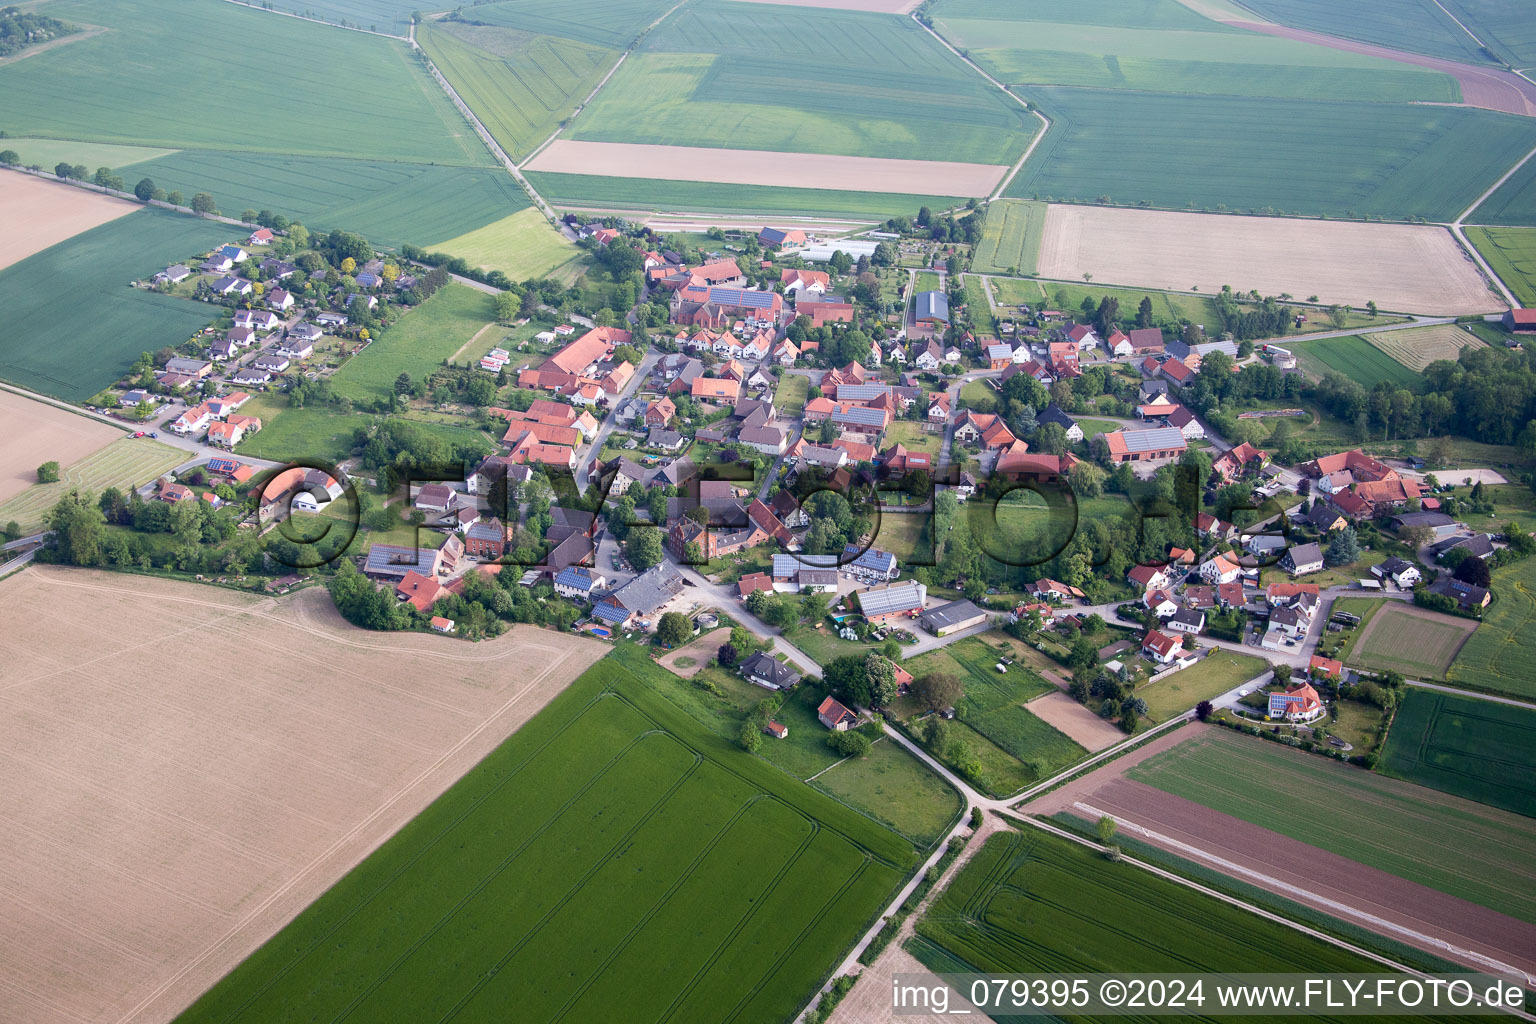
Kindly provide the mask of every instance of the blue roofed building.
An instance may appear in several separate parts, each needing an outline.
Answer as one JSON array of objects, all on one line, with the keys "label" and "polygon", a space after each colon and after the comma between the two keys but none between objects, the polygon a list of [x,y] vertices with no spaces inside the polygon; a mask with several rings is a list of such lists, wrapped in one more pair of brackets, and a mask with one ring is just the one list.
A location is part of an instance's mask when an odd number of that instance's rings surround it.
[{"label": "blue roofed building", "polygon": [[607,584],[606,578],[591,568],[576,566],[568,566],[556,574],[553,582],[556,593],[569,599],[586,602],[591,600],[594,594],[601,591]]},{"label": "blue roofed building", "polygon": [[947,295],[941,291],[926,291],[916,294],[915,322],[921,323],[949,325],[950,317]]}]

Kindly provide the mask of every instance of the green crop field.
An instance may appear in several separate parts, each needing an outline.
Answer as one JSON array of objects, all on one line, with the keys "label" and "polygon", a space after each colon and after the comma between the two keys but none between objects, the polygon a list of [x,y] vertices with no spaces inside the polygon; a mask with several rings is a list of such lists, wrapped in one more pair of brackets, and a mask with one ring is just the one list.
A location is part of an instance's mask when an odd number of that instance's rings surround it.
[{"label": "green crop field", "polygon": [[1378,768],[1385,774],[1536,819],[1536,710],[1473,698],[1411,688],[1396,712]]},{"label": "green crop field", "polygon": [[[1178,27],[1145,25],[1131,8],[1112,5],[1106,10],[1077,11],[1026,6],[990,17],[963,17],[941,4],[938,30],[996,77],[1012,85],[1056,85],[1187,94],[1214,94],[1280,98],[1331,99],[1345,95],[1354,100],[1460,102],[1460,88],[1452,76],[1409,65],[1263,34],[1243,32],[1203,18],[1178,18]],[[1117,11],[1125,17],[1117,23],[1103,23]]]},{"label": "green crop field", "polygon": [[1470,620],[1446,615],[1438,615],[1394,602],[1389,602],[1374,615],[1369,628],[1361,631],[1351,654],[1350,663],[1355,666],[1382,671],[1395,670],[1412,679],[1437,680],[1444,679],[1448,668],[1458,651],[1478,624]]},{"label": "green crop field", "polygon": [[851,806],[868,808],[871,816],[901,834],[927,846],[940,838],[962,808],[959,794],[895,740],[885,737],[875,741],[866,757],[840,762],[816,778],[810,785]]},{"label": "green crop field", "polygon": [[1191,668],[1180,670],[1166,677],[1138,688],[1135,695],[1146,700],[1149,709],[1146,717],[1153,722],[1162,722],[1193,709],[1200,701],[1216,697],[1265,672],[1268,665],[1263,659],[1222,649],[1214,651]]},{"label": "green crop field", "polygon": [[492,295],[461,285],[449,284],[405,316],[339,369],[332,377],[333,388],[338,394],[357,400],[375,400],[390,394],[400,373],[407,373],[415,380],[420,380],[437,368],[496,317]]},{"label": "green crop field", "polygon": [[93,171],[98,167],[106,166],[121,170],[149,161],[174,154],[177,150],[55,139],[6,137],[3,147],[17,151],[21,166],[36,165],[50,170],[60,161],[85,165]]},{"label": "green crop field", "polygon": [[990,837],[916,924],[917,937],[906,946],[931,971],[1030,973],[1193,971],[1292,972],[1377,972],[1379,965],[1325,942],[1126,863],[1108,862],[1100,853],[1032,828],[1022,833],[1003,832]]},{"label": "green crop field", "polygon": [[1536,561],[1525,559],[1494,572],[1492,590],[1495,600],[1485,612],[1482,623],[1463,647],[1447,673],[1450,682],[1529,699],[1536,698],[1536,674],[1531,670],[1530,653],[1536,646]]},{"label": "green crop field", "polygon": [[[1149,291],[1070,282],[1044,281],[1036,283],[1045,290],[1046,295],[1035,295],[1032,302],[1037,303],[1046,296],[1053,307],[1069,313],[1079,311],[1084,297],[1091,297],[1096,303],[1104,297],[1117,298],[1122,312],[1127,314],[1136,310],[1143,298],[1150,298],[1153,306],[1153,324],[1175,329],[1185,322],[1210,325],[1219,322],[1213,301],[1205,297],[1171,292]],[[1020,301],[1030,302],[1029,297]]]},{"label": "green crop field", "polygon": [[454,238],[436,243],[431,247],[460,257],[475,267],[503,270],[513,281],[544,277],[557,268],[582,255],[581,250],[554,229],[539,211],[529,207],[502,219]]},{"label": "green crop field", "polygon": [[1046,208],[1045,204],[1015,200],[998,200],[988,205],[984,232],[973,254],[972,269],[978,273],[1031,274],[1035,272],[1042,238]]},{"label": "green crop field", "polygon": [[[185,147],[482,165],[489,160],[482,144],[436,84],[413,61],[404,43],[278,16],[216,0],[188,0],[171,10],[146,0],[62,0],[49,6],[51,16],[109,28],[107,32],[0,66],[0,97],[4,97],[7,131],[17,134],[177,148]],[[259,55],[259,78],[242,71],[241,54]]]},{"label": "green crop field", "polygon": [[1444,6],[1490,47],[1504,61],[1514,67],[1529,69],[1536,61],[1536,25],[1532,21],[1529,8],[1518,0],[1443,0]]},{"label": "green crop field", "polygon": [[724,0],[705,0],[656,27],[573,124],[568,137],[588,141],[738,148],[910,159],[915,158],[1007,165],[1017,158],[1039,125],[1024,108],[1006,98],[911,20],[861,12],[742,4]]},{"label": "green crop field", "polygon": [[964,198],[891,193],[866,193],[827,189],[811,189],[612,177],[529,171],[526,176],[543,197],[558,205],[709,214],[795,213],[878,221],[899,215],[912,216],[924,205],[937,210],[964,204]]},{"label": "green crop field", "polygon": [[[1106,195],[1114,202],[1180,209],[1295,212],[1310,214],[1451,220],[1536,143],[1536,120],[1459,107],[1226,97],[1198,97],[1040,86],[1021,91],[1056,123],[1007,190],[1008,196],[1093,202]],[[1271,129],[1279,122],[1306,127],[1282,143]]]},{"label": "green crop field", "polygon": [[1536,160],[1532,160],[1519,169],[1498,189],[1474,210],[1469,219],[1478,224],[1508,226],[1536,226]]},{"label": "green crop field", "polygon": [[45,518],[66,490],[77,488],[97,494],[107,487],[115,487],[125,491],[150,482],[191,457],[187,451],[146,438],[124,437],[114,441],[64,470],[58,482],[50,484],[36,484],[0,505],[0,525],[15,520],[26,534],[44,525]]},{"label": "green crop field", "polygon": [[[1493,63],[1477,44],[1435,0],[1363,0],[1343,7],[1325,0],[1244,0],[1245,4],[1266,19],[1285,25],[1472,64]],[[1473,0],[1480,7],[1519,9],[1511,0]]]},{"label": "green crop field", "polygon": [[1536,307],[1536,228],[1469,227],[1464,230],[1468,238],[1521,304],[1526,307]]},{"label": "green crop field", "polygon": [[547,138],[591,92],[620,55],[616,51],[558,37],[531,35],[524,31],[498,27],[429,22],[418,28],[417,39],[430,58],[508,154],[519,160]]},{"label": "green crop field", "polygon": [[627,48],[644,29],[674,6],[675,0],[503,0],[472,6],[469,20],[489,25],[514,28],[522,31],[580,41],[618,51]]},{"label": "green crop field", "polygon": [[1417,372],[1399,363],[1362,336],[1345,337],[1286,343],[1285,347],[1296,354],[1302,368],[1311,375],[1319,377],[1329,372],[1340,373],[1360,383],[1363,388],[1370,389],[1380,382],[1411,388],[1423,379]]},{"label": "green crop field", "polygon": [[361,1020],[500,1019],[515,1005],[517,1021],[785,1020],[794,1015],[916,862],[911,844],[697,725],[654,693],[645,676],[662,671],[640,657],[606,657],[182,1015],[184,1024],[354,1017]]},{"label": "green crop field", "polygon": [[197,150],[185,150],[134,168],[133,173],[148,176],[161,188],[179,190],[188,196],[200,191],[211,193],[225,214],[237,215],[245,208],[273,210],[316,230],[339,228],[359,232],[378,245],[398,247],[403,241],[422,245],[463,234],[528,207],[527,196],[511,177],[500,168],[455,166]]},{"label": "green crop field", "polygon": [[[1127,777],[1326,851],[1535,924],[1536,918],[1536,821],[1405,783],[1221,729],[1211,729],[1128,769]],[[1326,793],[1329,815],[1319,816],[1316,794]]]},{"label": "green crop field", "polygon": [[84,400],[119,378],[141,353],[179,344],[214,319],[214,310],[207,305],[128,287],[130,281],[144,279],[168,265],[209,251],[216,244],[230,239],[233,229],[226,225],[156,209],[142,209],[86,231],[0,271],[0,309],[5,310],[5,329],[0,332],[0,376],[22,386],[74,401]]}]

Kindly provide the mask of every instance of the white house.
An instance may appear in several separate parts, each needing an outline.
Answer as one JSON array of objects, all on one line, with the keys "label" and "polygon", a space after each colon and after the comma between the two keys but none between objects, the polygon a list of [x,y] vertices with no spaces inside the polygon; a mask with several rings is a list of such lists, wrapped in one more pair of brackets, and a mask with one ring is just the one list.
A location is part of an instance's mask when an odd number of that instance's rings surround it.
[{"label": "white house", "polygon": [[1421,579],[1421,573],[1417,566],[1399,557],[1393,557],[1371,568],[1372,573],[1380,579],[1391,578],[1401,589],[1409,589]]},{"label": "white house", "polygon": [[1241,568],[1221,554],[1217,554],[1200,565],[1199,573],[1201,577],[1207,584],[1216,585],[1230,583],[1238,579],[1241,575]]}]

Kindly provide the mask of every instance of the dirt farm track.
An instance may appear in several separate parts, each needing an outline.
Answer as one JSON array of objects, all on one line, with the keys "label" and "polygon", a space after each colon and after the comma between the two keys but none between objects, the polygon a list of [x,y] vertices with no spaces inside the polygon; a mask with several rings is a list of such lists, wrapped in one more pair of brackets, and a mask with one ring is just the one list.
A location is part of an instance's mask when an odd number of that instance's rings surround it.
[{"label": "dirt farm track", "polygon": [[7,866],[0,888],[0,1019],[12,1024],[167,1022],[547,703],[606,649],[598,643],[527,627],[478,645],[433,635],[368,633],[344,623],[319,588],[276,599],[159,579],[84,570],[32,567],[0,583],[0,620],[11,626],[0,632],[0,796]]},{"label": "dirt farm track", "polygon": [[1446,229],[1434,226],[1189,213],[1052,204],[1046,216],[1038,275],[1046,279],[1081,280],[1087,272],[1097,284],[1212,293],[1227,285],[1240,292],[1255,289],[1266,295],[1319,296],[1320,302],[1362,305],[1371,300],[1387,311],[1448,315],[1495,312],[1504,307]]}]

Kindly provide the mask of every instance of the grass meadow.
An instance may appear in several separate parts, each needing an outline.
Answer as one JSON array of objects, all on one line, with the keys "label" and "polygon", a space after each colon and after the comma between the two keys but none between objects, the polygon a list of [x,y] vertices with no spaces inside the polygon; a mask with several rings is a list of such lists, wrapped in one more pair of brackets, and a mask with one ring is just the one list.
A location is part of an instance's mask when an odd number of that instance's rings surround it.
[{"label": "grass meadow", "polygon": [[1040,203],[1014,200],[998,200],[988,205],[983,235],[974,252],[971,269],[977,273],[1000,274],[1033,274],[1036,269],[1043,232],[1046,206]]},{"label": "grass meadow", "polygon": [[1468,238],[1521,304],[1526,307],[1536,307],[1536,228],[1469,227],[1464,230]]},{"label": "grass meadow", "polygon": [[614,50],[559,37],[531,35],[521,30],[454,22],[425,23],[417,29],[417,40],[430,58],[505,151],[515,159],[523,158],[555,131],[596,86],[620,55]]},{"label": "grass meadow", "polygon": [[707,731],[653,692],[645,677],[662,671],[637,654],[604,659],[182,1015],[183,1024],[272,1020],[281,1017],[330,1018],[350,1011],[364,1019],[495,1019],[515,1004],[519,1020],[787,1020],[809,999],[830,966],[870,922],[916,860],[913,845]]},{"label": "grass meadow", "polygon": [[1147,719],[1155,723],[1160,723],[1193,709],[1200,701],[1213,698],[1265,672],[1267,664],[1263,659],[1218,648],[1193,666],[1138,688],[1135,695],[1144,699],[1148,705]]},{"label": "grass meadow", "polygon": [[[1218,728],[1167,750],[1129,769],[1127,777],[1329,852],[1529,922],[1536,921],[1536,821],[1461,799],[1434,794],[1415,786]],[[1319,816],[1316,794],[1326,792],[1329,814]]]},{"label": "grass meadow", "polygon": [[738,148],[910,159],[929,155],[942,160],[989,164],[1013,163],[1039,125],[1022,106],[1008,100],[911,20],[855,11],[764,6],[720,0],[705,0],[648,33],[635,53],[575,120],[567,137],[588,141]]},{"label": "grass meadow", "polygon": [[526,207],[511,215],[456,237],[436,243],[431,247],[462,258],[472,265],[489,270],[502,270],[514,281],[546,277],[554,270],[583,254],[579,249],[551,226],[539,210]]},{"label": "grass meadow", "polygon": [[843,803],[865,809],[867,814],[901,834],[929,844],[942,836],[962,808],[959,794],[895,740],[885,736],[875,741],[866,757],[841,761],[816,778],[810,785]]},{"label": "grass meadow", "polygon": [[[1012,197],[1094,202],[1105,196],[1115,203],[1222,212],[1286,212],[1310,215],[1452,219],[1536,143],[1536,124],[1530,119],[1460,107],[1216,96],[1200,97],[1035,85],[1020,91],[1056,123],[1006,192]],[[1276,137],[1276,124],[1306,126],[1296,134]]]},{"label": "grass meadow", "polygon": [[316,230],[344,229],[359,232],[377,245],[397,247],[406,241],[428,247],[441,240],[463,234],[528,207],[527,197],[511,177],[498,168],[456,166],[204,150],[185,150],[133,169],[167,190],[176,189],[189,196],[198,191],[210,192],[226,214],[238,215],[244,208],[271,209]]},{"label": "grass meadow", "polygon": [[1356,381],[1369,390],[1380,382],[1411,388],[1421,379],[1417,372],[1398,362],[1372,343],[1366,336],[1355,336],[1286,343],[1285,347],[1295,353],[1302,368],[1310,375],[1320,377],[1329,372],[1339,373]]},{"label": "grass meadow", "polygon": [[1470,620],[1449,616],[1435,616],[1421,609],[1412,609],[1397,602],[1388,602],[1375,613],[1369,630],[1362,630],[1353,648],[1350,664],[1380,671],[1395,670],[1412,679],[1444,680],[1449,666],[1464,642],[1477,624]]},{"label": "grass meadow", "polygon": [[899,215],[913,216],[923,205],[938,210],[964,204],[964,198],[892,193],[867,193],[832,190],[644,179],[529,171],[526,176],[543,197],[558,205],[661,212],[666,211],[705,214],[811,214],[877,222]]},{"label": "grass meadow", "polygon": [[0,309],[6,310],[5,328],[0,333],[0,376],[22,386],[69,400],[83,401],[120,377],[141,353],[180,343],[215,319],[211,306],[129,287],[129,281],[145,279],[172,263],[209,251],[215,244],[231,238],[230,226],[148,207],[86,231],[0,271]]},{"label": "grass meadow", "polygon": [[117,487],[125,492],[149,482],[190,458],[186,451],[146,438],[122,437],[62,471],[58,483],[36,484],[0,505],[0,525],[15,520],[26,534],[42,526],[47,515],[65,491],[76,488],[96,494],[108,487]]},{"label": "grass meadow", "polygon": [[1474,698],[1410,688],[1396,712],[1378,768],[1383,773],[1437,790],[1536,819],[1536,711]]},{"label": "grass meadow", "polygon": [[438,367],[495,318],[493,296],[459,284],[449,284],[408,314],[340,368],[332,377],[333,389],[337,394],[357,400],[377,400],[391,393],[397,377],[403,372],[419,381]]},{"label": "grass meadow", "polygon": [[174,154],[177,150],[60,139],[7,137],[4,141],[5,148],[16,150],[21,166],[37,165],[50,170],[61,161],[73,164],[83,164],[92,169],[102,166],[107,166],[120,170]]},{"label": "grass meadow", "polygon": [[1484,613],[1483,620],[1451,665],[1446,676],[1451,683],[1502,693],[1527,699],[1536,699],[1536,674],[1531,667],[1531,651],[1536,648],[1536,560],[1525,559],[1493,572],[1494,601]]},{"label": "grass meadow", "polygon": [[1376,964],[1315,938],[1126,863],[1109,862],[1100,853],[1038,830],[994,834],[952,881],[917,924],[917,937],[906,946],[931,971],[1015,973],[1195,971],[1310,972],[1366,972]]},{"label": "grass meadow", "polygon": [[[16,134],[154,146],[403,160],[424,163],[485,164],[484,147],[438,86],[414,63],[404,43],[278,16],[218,0],[191,0],[177,5],[174,14],[147,0],[66,0],[49,6],[53,17],[105,27],[108,31],[0,67],[0,93],[6,97],[6,131]],[[242,70],[244,55],[260,62],[257,78]]]}]

